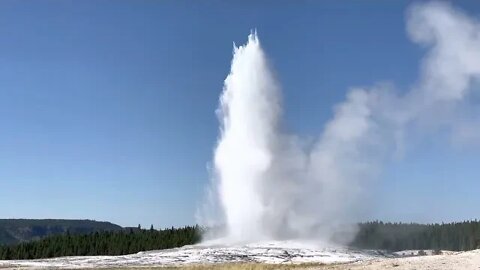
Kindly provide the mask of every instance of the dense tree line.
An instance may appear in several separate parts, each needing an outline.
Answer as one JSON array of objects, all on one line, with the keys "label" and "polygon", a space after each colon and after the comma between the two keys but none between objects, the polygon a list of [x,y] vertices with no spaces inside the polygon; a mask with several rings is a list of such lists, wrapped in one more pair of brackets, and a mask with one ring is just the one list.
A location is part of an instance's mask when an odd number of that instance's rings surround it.
[{"label": "dense tree line", "polygon": [[[81,235],[68,233],[61,235],[51,236],[40,240],[7,246],[0,246],[0,259],[26,259],[45,258],[65,256],[100,255],[121,255],[135,253],[141,251],[172,248],[197,243],[200,239],[201,229],[197,226],[189,226],[181,228],[174,228],[159,230],[145,230],[138,228],[131,228],[119,231],[103,231]],[[376,221],[360,224],[358,233],[351,245],[352,247],[368,249],[380,249],[393,251],[414,249],[419,250],[431,249],[436,250],[468,250],[480,248],[480,221],[470,221],[444,224],[386,223]]]},{"label": "dense tree line", "polygon": [[137,229],[132,228],[120,231],[109,231],[97,232],[89,234],[79,235],[67,233],[63,235],[58,235],[45,238],[40,240],[8,246],[0,246],[0,259],[6,260],[13,259],[27,259],[46,258],[66,256],[101,255],[121,255],[135,253],[140,251],[164,249],[178,247],[198,242],[200,238],[199,226],[188,226],[181,228],[174,228],[159,230],[154,230],[153,227],[149,230]]},{"label": "dense tree line", "polygon": [[364,223],[360,224],[360,229],[355,239],[351,245],[358,248],[375,249],[381,249],[395,251],[412,249],[417,250],[429,249],[434,250],[452,250],[457,251],[470,250],[480,248],[480,222],[475,220],[455,223],[441,224],[416,224],[372,222]]}]

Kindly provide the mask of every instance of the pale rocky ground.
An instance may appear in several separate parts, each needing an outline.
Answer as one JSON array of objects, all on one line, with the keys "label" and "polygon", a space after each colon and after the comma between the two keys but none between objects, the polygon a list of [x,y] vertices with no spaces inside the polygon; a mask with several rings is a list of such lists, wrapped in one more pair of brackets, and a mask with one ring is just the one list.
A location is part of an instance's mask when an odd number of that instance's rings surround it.
[{"label": "pale rocky ground", "polygon": [[453,253],[441,255],[408,257],[398,258],[390,258],[376,259],[342,265],[338,265],[330,268],[331,269],[344,270],[349,269],[353,270],[360,269],[368,269],[373,270],[382,269],[411,270],[415,269],[418,270],[427,270],[425,269],[434,270],[479,270],[480,268],[480,250],[475,250],[473,251]]},{"label": "pale rocky ground", "polygon": [[[464,252],[455,252],[443,251],[442,255],[408,256],[419,251],[406,251],[395,254],[383,254],[378,251],[365,251],[337,248],[316,248],[312,246],[294,246],[294,243],[262,243],[264,244],[225,247],[203,246],[193,246],[176,249],[160,251],[154,251],[122,256],[100,256],[68,257],[37,260],[0,261],[1,270],[10,269],[94,269],[98,268],[109,269],[176,269],[195,270],[218,269],[243,270],[306,269],[317,270],[327,269],[342,270],[376,269],[417,270],[448,270],[452,269],[467,270],[480,270],[480,250]],[[425,253],[432,254],[431,250]],[[404,256],[408,257],[394,257],[392,256]]]}]

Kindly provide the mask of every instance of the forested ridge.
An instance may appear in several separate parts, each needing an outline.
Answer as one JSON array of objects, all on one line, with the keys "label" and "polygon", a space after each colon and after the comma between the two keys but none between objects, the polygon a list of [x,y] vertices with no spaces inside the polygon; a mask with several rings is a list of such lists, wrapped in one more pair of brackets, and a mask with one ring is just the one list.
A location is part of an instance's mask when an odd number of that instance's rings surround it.
[{"label": "forested ridge", "polygon": [[433,224],[399,223],[368,222],[360,224],[359,231],[351,246],[360,248],[373,249],[380,249],[394,251],[414,249],[419,250],[427,249],[434,250],[445,250],[462,251],[480,248],[480,222],[476,220],[474,221],[468,221],[452,223]]},{"label": "forested ridge", "polygon": [[151,229],[149,230],[131,228],[123,231],[105,231],[82,235],[73,235],[67,232],[65,235],[58,235],[45,238],[40,240],[8,246],[0,246],[0,259],[4,260],[15,259],[25,259],[46,258],[66,256],[107,255],[120,255],[136,253],[140,251],[164,249],[178,247],[198,242],[200,238],[200,230],[198,226],[187,226],[187,227],[158,230]]},{"label": "forested ridge", "polygon": [[67,231],[73,234],[87,234],[99,231],[115,231],[124,230],[121,226],[108,222],[103,222],[91,220],[76,220],[54,219],[0,219],[0,245],[9,245],[41,239],[49,236],[65,234]]},{"label": "forested ridge", "polygon": [[[48,237],[40,240],[13,245],[0,246],[0,259],[28,259],[67,256],[100,255],[120,255],[136,253],[140,251],[155,250],[171,248],[198,243],[202,230],[199,226],[188,226],[180,228],[171,228],[162,230],[131,228],[118,231],[102,231],[81,235],[76,235],[69,233]],[[413,250],[468,250],[480,248],[480,222],[475,220],[462,222],[442,224],[386,223],[377,221],[359,224],[359,231],[351,246],[355,248],[372,249],[378,249],[394,251],[415,249]]]}]

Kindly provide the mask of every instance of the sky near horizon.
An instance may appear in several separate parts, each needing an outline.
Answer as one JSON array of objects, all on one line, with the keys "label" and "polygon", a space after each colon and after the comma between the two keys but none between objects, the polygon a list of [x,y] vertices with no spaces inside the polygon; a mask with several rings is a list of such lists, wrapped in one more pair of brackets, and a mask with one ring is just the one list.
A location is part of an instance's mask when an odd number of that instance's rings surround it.
[{"label": "sky near horizon", "polygon": [[[222,88],[230,67],[233,44],[244,44],[251,30],[256,29],[263,47],[282,87],[286,127],[306,138],[320,135],[326,121],[332,117],[334,105],[345,99],[346,92],[353,87],[390,83],[400,90],[415,84],[425,49],[411,42],[406,33],[406,12],[411,1],[204,1],[18,1],[0,1],[0,218],[61,218],[106,220],[125,226],[170,227],[195,223],[195,214],[209,180],[208,167],[218,135],[218,123],[215,113]],[[450,146],[440,137],[432,137],[406,149],[402,157],[391,160],[370,194],[371,206],[364,218],[394,221],[437,222],[480,218],[479,147]],[[480,4],[473,1],[454,1],[455,6],[475,18],[480,17]]]}]

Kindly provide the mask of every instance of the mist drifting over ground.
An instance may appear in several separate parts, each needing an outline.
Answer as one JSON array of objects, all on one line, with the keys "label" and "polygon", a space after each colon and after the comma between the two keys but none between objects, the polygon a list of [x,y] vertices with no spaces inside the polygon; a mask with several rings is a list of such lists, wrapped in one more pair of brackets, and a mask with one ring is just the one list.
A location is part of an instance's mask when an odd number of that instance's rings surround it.
[{"label": "mist drifting over ground", "polygon": [[480,23],[445,3],[431,2],[411,6],[407,13],[407,33],[411,40],[427,50],[421,62],[421,71],[417,80],[410,89],[398,91],[392,86],[379,85],[368,88],[350,88],[344,102],[335,105],[333,117],[325,125],[322,133],[317,136],[313,145],[307,144],[301,137],[283,132],[281,90],[273,75],[256,32],[250,34],[246,45],[235,47],[230,73],[226,79],[217,114],[220,120],[220,137],[214,153],[212,185],[209,194],[209,201],[202,215],[203,223],[209,225],[222,224],[226,226],[224,242],[248,242],[285,239],[316,239],[320,242],[347,242],[355,235],[355,228],[347,225],[361,220],[361,209],[367,207],[362,200],[373,181],[379,176],[385,163],[392,158],[408,154],[408,145],[419,138],[427,139],[429,135],[441,133],[447,135],[446,143],[463,144],[480,142],[480,101],[471,94],[479,90],[475,86],[480,73]]}]

